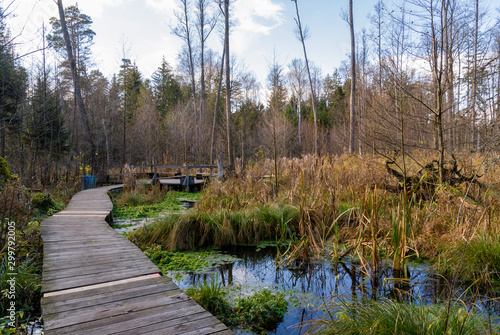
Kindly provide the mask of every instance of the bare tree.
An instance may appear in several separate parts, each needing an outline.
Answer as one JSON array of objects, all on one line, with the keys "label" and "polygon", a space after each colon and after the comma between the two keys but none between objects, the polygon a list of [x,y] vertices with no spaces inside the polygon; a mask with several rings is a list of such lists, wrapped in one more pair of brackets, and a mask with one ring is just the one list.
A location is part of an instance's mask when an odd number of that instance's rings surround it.
[{"label": "bare tree", "polygon": [[305,44],[305,40],[308,36],[308,31],[307,26],[304,30],[301,24],[297,0],[292,0],[295,4],[297,17],[295,19],[297,26],[297,32],[298,38],[302,43],[307,72],[309,80],[310,85],[312,102],[313,106],[314,126],[314,150],[316,155],[319,155],[319,140],[318,129],[317,108],[312,80],[311,75]]},{"label": "bare tree", "polygon": [[205,43],[215,27],[216,26],[219,15],[208,16],[207,12],[209,1],[207,0],[197,0],[197,23],[196,27],[198,31],[200,42],[200,72],[200,119],[201,123],[204,123],[205,117],[206,102],[205,73]]},{"label": "bare tree", "polygon": [[234,163],[233,144],[231,130],[231,86],[230,63],[230,51],[229,47],[230,25],[229,15],[230,4],[230,0],[224,0],[224,7],[223,11],[225,19],[225,28],[224,26],[225,36],[224,40],[225,48],[225,72],[226,94],[226,128],[227,144],[228,166],[230,170],[234,170]]},{"label": "bare tree", "polygon": [[469,108],[471,112],[472,124],[472,148],[475,148],[478,152],[480,149],[480,136],[477,130],[476,125],[477,119],[476,106],[476,102],[477,86],[476,88],[477,80],[477,67],[478,45],[479,17],[479,0],[475,0],[475,25],[474,34],[473,57],[473,63],[472,82],[470,104]]},{"label": "bare tree", "polygon": [[190,24],[189,9],[190,5],[189,0],[179,0],[181,9],[182,10],[174,12],[178,22],[177,26],[173,27],[172,30],[173,34],[180,38],[185,42],[187,49],[188,63],[189,73],[191,81],[191,92],[193,100],[193,105],[195,113],[195,123],[198,123],[197,117],[196,92],[195,68],[194,66],[193,43],[193,38]]},{"label": "bare tree", "polygon": [[301,108],[302,100],[304,92],[304,87],[306,84],[305,71],[305,66],[300,59],[293,59],[289,66],[289,77],[292,88],[295,96],[296,93],[297,102],[298,124],[298,135],[299,149],[300,155],[302,152],[302,113]]}]

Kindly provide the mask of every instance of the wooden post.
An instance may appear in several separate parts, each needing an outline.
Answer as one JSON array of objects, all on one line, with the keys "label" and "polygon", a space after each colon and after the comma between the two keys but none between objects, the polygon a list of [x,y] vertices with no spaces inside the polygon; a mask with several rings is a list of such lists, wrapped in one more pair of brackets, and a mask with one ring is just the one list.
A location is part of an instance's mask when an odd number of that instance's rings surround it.
[{"label": "wooden post", "polygon": [[152,180],[152,185],[156,185],[157,181],[158,181],[157,178],[158,180],[157,175],[157,169],[158,168],[154,167],[153,179]]},{"label": "wooden post", "polygon": [[218,165],[217,164],[218,174],[218,179],[221,180],[223,179],[223,167],[222,156],[219,156]]},{"label": "wooden post", "polygon": [[186,183],[186,192],[190,193],[189,192],[189,167],[187,167]]}]

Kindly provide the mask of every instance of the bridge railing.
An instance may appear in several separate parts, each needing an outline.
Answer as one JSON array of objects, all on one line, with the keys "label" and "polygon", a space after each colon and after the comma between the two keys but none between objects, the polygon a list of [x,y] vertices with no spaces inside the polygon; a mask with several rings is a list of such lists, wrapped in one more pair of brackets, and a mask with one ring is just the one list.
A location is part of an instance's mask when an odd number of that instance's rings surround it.
[{"label": "bridge railing", "polygon": [[[146,174],[151,180],[151,184],[156,185],[159,181],[159,170],[186,170],[186,175],[178,175],[168,178],[177,178],[181,179],[181,186],[184,186],[187,192],[189,192],[190,185],[194,185],[194,177],[201,175],[202,178],[207,178],[211,179],[215,176],[222,180],[223,176],[223,167],[222,162],[223,161],[219,160],[218,165],[130,165],[131,168],[145,168],[151,170],[148,172],[144,171],[138,172],[134,172],[135,176],[136,175]],[[209,174],[203,175],[202,176],[203,170],[209,170]],[[123,174],[113,174],[113,176],[123,176]],[[194,174],[191,172],[198,170],[200,172]],[[215,175],[214,170],[217,169],[217,173]]]}]

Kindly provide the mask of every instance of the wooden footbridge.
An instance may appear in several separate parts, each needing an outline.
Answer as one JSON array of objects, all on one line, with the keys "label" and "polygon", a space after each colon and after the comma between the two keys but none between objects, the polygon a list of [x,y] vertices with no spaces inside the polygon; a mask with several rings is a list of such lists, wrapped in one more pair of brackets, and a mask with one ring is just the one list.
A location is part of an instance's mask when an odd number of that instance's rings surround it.
[{"label": "wooden footbridge", "polygon": [[66,209],[46,219],[41,222],[41,234],[44,246],[44,253],[42,287],[42,313],[46,335],[86,334],[90,335],[121,334],[168,334],[199,335],[203,334],[224,335],[233,334],[227,327],[183,293],[169,278],[160,275],[160,270],[132,243],[114,231],[105,221],[112,209],[112,204],[106,192],[113,187],[103,187],[82,191],[74,196]]},{"label": "wooden footbridge", "polygon": [[[176,165],[130,165],[132,175],[139,181],[143,183],[148,183],[175,190],[184,190],[188,192],[191,190],[199,190],[208,181],[214,177],[222,180],[223,174],[223,169],[222,160],[220,159],[217,165],[200,165],[196,166]],[[124,182],[125,173],[113,173],[107,174],[103,182],[109,184],[116,183],[120,184]],[[212,172],[217,171],[216,174]]]}]

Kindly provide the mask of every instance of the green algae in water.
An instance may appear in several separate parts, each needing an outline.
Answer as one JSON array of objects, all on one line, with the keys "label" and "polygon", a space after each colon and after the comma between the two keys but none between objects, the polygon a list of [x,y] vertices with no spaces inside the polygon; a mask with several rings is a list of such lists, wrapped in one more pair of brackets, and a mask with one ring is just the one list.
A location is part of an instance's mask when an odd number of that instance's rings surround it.
[{"label": "green algae in water", "polygon": [[184,210],[181,203],[181,199],[192,201],[196,201],[200,199],[201,195],[200,193],[193,193],[170,191],[165,193],[162,200],[151,203],[144,197],[139,194],[132,196],[128,195],[131,199],[125,202],[122,206],[118,206],[118,201],[117,200],[121,195],[116,196],[113,202],[114,202],[113,214],[116,219],[129,219],[150,218],[157,217],[160,213],[169,212],[178,212]]},{"label": "green algae in water", "polygon": [[189,273],[194,273],[198,274],[211,272],[216,268],[228,264],[232,264],[238,259],[233,256],[221,253],[215,250],[197,251],[187,251],[183,252],[163,250],[161,246],[157,244],[154,244],[143,251],[150,259],[153,263],[159,267],[163,273],[178,280]]}]

